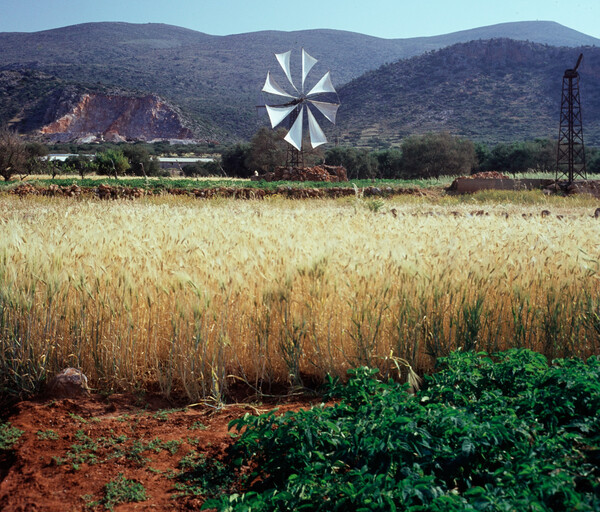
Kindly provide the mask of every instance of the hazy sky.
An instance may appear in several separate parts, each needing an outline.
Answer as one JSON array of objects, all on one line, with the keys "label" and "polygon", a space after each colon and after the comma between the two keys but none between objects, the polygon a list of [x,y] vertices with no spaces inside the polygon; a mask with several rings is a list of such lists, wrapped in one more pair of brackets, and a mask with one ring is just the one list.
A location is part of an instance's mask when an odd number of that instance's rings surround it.
[{"label": "hazy sky", "polygon": [[215,35],[223,35],[273,29],[286,31],[319,28],[330,28],[352,31],[387,38],[400,38],[435,35],[511,21],[547,20],[554,21],[600,39],[600,0],[329,0],[94,0],[0,0],[0,32],[31,32],[87,22],[110,21],[121,21],[133,23],[163,23],[180,26]]}]

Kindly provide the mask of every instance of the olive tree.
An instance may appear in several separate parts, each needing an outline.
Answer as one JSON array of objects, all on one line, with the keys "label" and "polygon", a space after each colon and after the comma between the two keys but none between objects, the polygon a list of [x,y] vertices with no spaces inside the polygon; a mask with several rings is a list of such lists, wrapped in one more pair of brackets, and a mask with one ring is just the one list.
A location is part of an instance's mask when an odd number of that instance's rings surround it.
[{"label": "olive tree", "polygon": [[433,177],[437,178],[443,175],[458,175],[463,174],[468,175],[477,163],[475,147],[472,141],[454,136],[446,132],[411,136],[404,140],[401,147],[403,164],[405,174],[411,177],[421,177],[426,178]]},{"label": "olive tree", "polygon": [[19,174],[24,175],[29,173],[29,155],[26,144],[20,138],[17,134],[6,127],[0,128],[0,175],[5,181],[9,181],[13,176]]},{"label": "olive tree", "polygon": [[97,169],[95,163],[91,160],[91,156],[81,155],[71,155],[66,159],[64,163],[64,167],[72,172],[76,172],[80,177],[82,179],[84,179],[85,175],[93,172]]},{"label": "olive tree", "polygon": [[121,175],[125,174],[130,167],[129,161],[120,150],[109,149],[108,150],[101,152],[96,155],[95,162],[98,168],[98,172],[102,174],[109,175],[113,175],[116,180],[120,174]]},{"label": "olive tree", "polygon": [[161,170],[159,161],[156,157],[152,157],[147,149],[140,145],[135,144],[126,146],[123,150],[123,154],[128,160],[130,167],[130,172],[137,176],[159,176]]},{"label": "olive tree", "polygon": [[275,167],[284,165],[286,160],[287,142],[283,140],[287,132],[281,128],[275,131],[266,127],[261,127],[252,138],[250,145],[250,150],[245,162],[247,168],[253,171],[258,170],[264,172],[274,171]]},{"label": "olive tree", "polygon": [[236,144],[225,149],[222,154],[221,159],[223,172],[228,176],[234,177],[247,178],[253,174],[246,165],[246,161],[250,153],[251,148],[250,144]]},{"label": "olive tree", "polygon": [[375,154],[365,149],[359,149],[348,147],[337,146],[326,151],[325,158],[326,165],[342,166],[346,169],[347,175],[349,179],[373,179],[378,177],[378,161]]}]

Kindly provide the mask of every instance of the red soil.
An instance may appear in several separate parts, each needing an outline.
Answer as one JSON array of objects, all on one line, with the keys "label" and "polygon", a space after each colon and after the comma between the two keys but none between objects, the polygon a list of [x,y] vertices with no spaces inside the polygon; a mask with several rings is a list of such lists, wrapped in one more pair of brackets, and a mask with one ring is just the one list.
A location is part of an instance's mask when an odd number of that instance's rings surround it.
[{"label": "red soil", "polygon": [[[274,408],[241,404],[230,405],[217,409],[208,405],[198,405],[173,410],[173,405],[159,397],[146,398],[143,403],[131,395],[113,395],[107,398],[97,395],[86,398],[20,402],[6,420],[24,432],[13,449],[7,452],[0,451],[0,510],[6,512],[45,511],[79,511],[90,510],[86,503],[102,500],[106,484],[122,473],[125,478],[142,483],[148,496],[147,501],[114,505],[115,511],[140,510],[198,510],[204,499],[196,497],[174,497],[179,492],[173,487],[176,481],[171,476],[179,470],[178,463],[188,453],[195,450],[209,457],[223,458],[228,447],[233,441],[228,430],[228,422],[247,413],[262,413]],[[81,446],[83,433],[99,446],[96,451],[83,450],[84,454],[93,454],[97,459],[96,463],[83,462],[73,466],[74,445]],[[162,442],[175,441],[181,442],[173,454],[167,449],[147,449],[141,453],[142,460],[132,457],[134,443],[146,445],[157,438]],[[284,402],[279,408],[281,412],[310,407],[308,399]],[[120,443],[106,443],[102,438],[114,440],[122,435]],[[92,509],[105,510],[104,505]]]}]

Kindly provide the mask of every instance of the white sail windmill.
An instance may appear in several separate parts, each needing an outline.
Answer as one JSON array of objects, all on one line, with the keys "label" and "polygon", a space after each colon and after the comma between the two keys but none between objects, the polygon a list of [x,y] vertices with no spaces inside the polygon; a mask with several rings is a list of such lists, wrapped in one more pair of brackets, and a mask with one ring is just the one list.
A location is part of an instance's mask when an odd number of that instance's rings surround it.
[{"label": "white sail windmill", "polygon": [[[289,93],[277,83],[269,70],[262,91],[271,95],[287,99],[286,103],[272,104],[264,104],[273,129],[287,119],[290,127],[285,139],[294,149],[295,156],[288,160],[288,164],[297,165],[302,159],[304,118],[306,113],[310,144],[313,149],[327,142],[327,138],[318,123],[315,117],[313,109],[321,113],[326,119],[335,124],[336,114],[340,105],[339,98],[331,80],[330,71],[325,74],[309,91],[305,93],[306,80],[310,71],[318,61],[302,48],[302,72],[300,89],[297,88],[292,79],[290,64],[292,50],[274,55],[284,72],[294,92]],[[336,101],[326,101],[334,97]]]}]

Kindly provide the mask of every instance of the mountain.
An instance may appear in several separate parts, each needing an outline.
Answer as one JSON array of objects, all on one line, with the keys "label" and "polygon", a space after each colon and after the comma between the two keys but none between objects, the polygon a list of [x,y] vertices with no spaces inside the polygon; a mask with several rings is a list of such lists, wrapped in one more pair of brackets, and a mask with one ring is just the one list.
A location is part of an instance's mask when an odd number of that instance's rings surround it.
[{"label": "mountain", "polygon": [[344,111],[339,116],[336,130],[341,141],[349,144],[372,145],[382,141],[393,144],[410,134],[444,130],[476,140],[491,142],[520,140],[538,137],[557,138],[563,73],[574,66],[581,51],[585,55],[579,70],[585,141],[600,145],[600,90],[597,86],[600,75],[600,47],[574,48],[556,47],[507,39],[492,39],[459,44],[381,67],[358,78],[341,88],[339,92]]},{"label": "mountain", "polygon": [[[507,37],[556,45],[600,45],[600,41],[553,22],[519,22],[503,24],[438,36],[407,39],[384,39],[348,32],[332,30],[314,30],[290,32],[268,31],[226,36],[214,36],[178,27],[160,24],[91,23],[32,33],[0,33],[0,123],[19,122],[19,127],[31,132],[41,129],[50,112],[64,110],[63,106],[51,104],[66,95],[93,93],[144,97],[155,95],[181,113],[181,124],[190,128],[196,137],[226,142],[249,138],[266,119],[257,115],[256,107],[267,70],[271,69],[283,85],[285,81],[272,53],[294,49],[292,64],[296,77],[299,72],[299,48],[304,47],[320,61],[311,73],[311,79],[318,79],[327,69],[331,69],[334,83],[339,86],[385,64],[441,48],[454,43],[494,37]],[[340,119],[349,111],[344,105]],[[21,73],[24,78],[17,80],[14,73]]]}]

